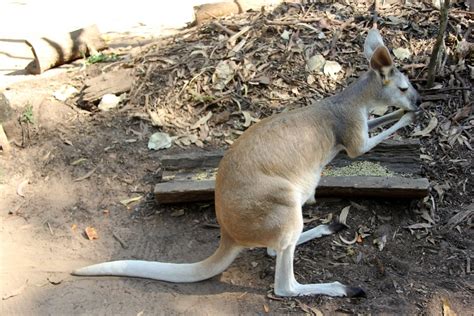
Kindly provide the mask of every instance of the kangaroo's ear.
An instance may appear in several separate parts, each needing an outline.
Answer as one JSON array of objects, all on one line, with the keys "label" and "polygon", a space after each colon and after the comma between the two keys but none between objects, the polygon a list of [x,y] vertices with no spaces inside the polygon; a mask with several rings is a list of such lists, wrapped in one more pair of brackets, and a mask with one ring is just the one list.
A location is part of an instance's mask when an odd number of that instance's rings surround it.
[{"label": "kangaroo's ear", "polygon": [[392,59],[388,50],[385,46],[380,46],[375,49],[375,50],[370,60],[370,64],[371,68],[377,71],[383,75],[387,74],[387,70],[389,70],[393,67],[393,63]]},{"label": "kangaroo's ear", "polygon": [[382,38],[379,32],[376,28],[373,28],[368,31],[367,36],[364,43],[364,53],[368,61],[370,61],[376,49],[381,46],[385,46]]}]

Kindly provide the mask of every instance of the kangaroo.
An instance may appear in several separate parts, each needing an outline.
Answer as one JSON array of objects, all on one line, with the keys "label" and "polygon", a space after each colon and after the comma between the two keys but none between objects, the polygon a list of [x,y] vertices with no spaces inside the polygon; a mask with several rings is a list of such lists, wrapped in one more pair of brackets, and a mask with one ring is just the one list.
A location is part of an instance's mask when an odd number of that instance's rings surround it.
[{"label": "kangaroo", "polygon": [[[405,76],[395,68],[391,57],[377,29],[370,29],[364,44],[364,52],[369,62],[369,70],[356,81],[338,94],[303,108],[271,116],[250,127],[231,147],[220,162],[216,178],[215,195],[215,210],[220,229],[220,244],[215,253],[205,260],[196,263],[184,264],[126,260],[102,263],[75,270],[73,275],[108,275],[146,278],[172,282],[195,282],[207,279],[223,272],[244,248],[266,247],[270,254],[276,254],[274,293],[280,296],[322,295],[344,297],[366,296],[364,290],[359,287],[344,285],[338,282],[314,284],[299,284],[294,276],[293,265],[295,247],[310,240],[335,233],[344,228],[343,224],[337,222],[319,226],[303,232],[302,206],[306,202],[312,202],[322,169],[343,149],[352,158],[364,154],[399,129],[413,123],[420,101],[420,96]],[[393,106],[399,110],[369,121],[369,110],[378,105]],[[374,137],[369,137],[368,130],[390,123],[397,122]]]}]

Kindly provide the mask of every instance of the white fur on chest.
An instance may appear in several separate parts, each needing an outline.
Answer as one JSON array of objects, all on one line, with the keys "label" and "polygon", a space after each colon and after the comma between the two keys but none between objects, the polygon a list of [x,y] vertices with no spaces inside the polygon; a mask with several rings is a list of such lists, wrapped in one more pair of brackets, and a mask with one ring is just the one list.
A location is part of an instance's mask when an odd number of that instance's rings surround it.
[{"label": "white fur on chest", "polygon": [[321,173],[325,166],[332,161],[337,154],[343,149],[343,145],[337,145],[327,157],[326,161],[321,162],[314,168],[309,170],[309,174],[307,180],[302,182],[300,190],[301,194],[300,200],[302,205],[307,201],[312,201],[314,198],[315,191],[318,184],[320,180]]}]

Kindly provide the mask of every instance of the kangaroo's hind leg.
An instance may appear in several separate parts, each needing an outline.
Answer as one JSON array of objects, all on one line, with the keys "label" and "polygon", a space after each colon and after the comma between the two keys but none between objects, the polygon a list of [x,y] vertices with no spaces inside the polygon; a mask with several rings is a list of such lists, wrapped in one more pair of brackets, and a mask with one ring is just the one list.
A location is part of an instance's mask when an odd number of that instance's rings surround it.
[{"label": "kangaroo's hind leg", "polygon": [[[319,238],[337,233],[347,228],[346,225],[337,221],[331,222],[333,223],[319,225],[313,228],[306,231],[302,232],[297,241],[296,246],[307,242],[313,239]],[[267,247],[267,254],[273,257],[277,254],[275,250]]]},{"label": "kangaroo's hind leg", "polygon": [[365,292],[361,288],[348,286],[342,284],[338,282],[314,284],[301,284],[297,282],[294,276],[293,266],[294,252],[296,245],[296,241],[283,249],[277,249],[277,254],[275,274],[275,294],[282,296],[322,295],[344,297],[361,297],[365,296]]}]

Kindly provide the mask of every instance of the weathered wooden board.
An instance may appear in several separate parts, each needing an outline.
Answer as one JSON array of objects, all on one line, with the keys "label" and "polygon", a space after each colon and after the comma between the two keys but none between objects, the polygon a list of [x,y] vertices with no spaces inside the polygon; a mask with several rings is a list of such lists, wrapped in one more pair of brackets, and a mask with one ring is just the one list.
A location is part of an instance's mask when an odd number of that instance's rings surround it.
[{"label": "weathered wooden board", "polygon": [[[421,170],[421,165],[419,151],[419,140],[397,141],[390,140],[381,143],[371,151],[355,159],[350,159],[343,151],[328,165],[334,167],[340,167],[348,165],[355,161],[367,161],[376,162],[393,172],[401,174],[420,174]],[[172,155],[164,155],[161,159],[161,165],[164,170],[188,170],[202,168],[216,168],[224,153],[224,149],[208,152],[195,152]]]},{"label": "weathered wooden board", "polygon": [[132,70],[128,69],[119,69],[119,70],[108,72],[101,75],[88,80],[85,83],[86,87],[84,90],[82,98],[83,101],[91,102],[95,101],[99,99],[106,94],[120,94],[126,92],[130,90],[133,83],[133,78]]},{"label": "weathered wooden board", "polygon": [[225,151],[222,149],[211,151],[190,152],[172,155],[163,155],[160,160],[161,166],[164,170],[189,170],[203,168],[216,168],[222,158]]},{"label": "weathered wooden board", "polygon": [[[326,197],[331,196],[355,198],[356,197],[374,197],[395,198],[412,199],[425,197],[428,193],[429,183],[427,179],[423,178],[414,179],[401,177],[322,177],[319,185],[316,190],[316,197]],[[160,183],[156,185],[154,191],[156,200],[162,204],[207,201],[212,201],[214,197],[215,180],[189,180],[187,181],[173,181]]]}]

